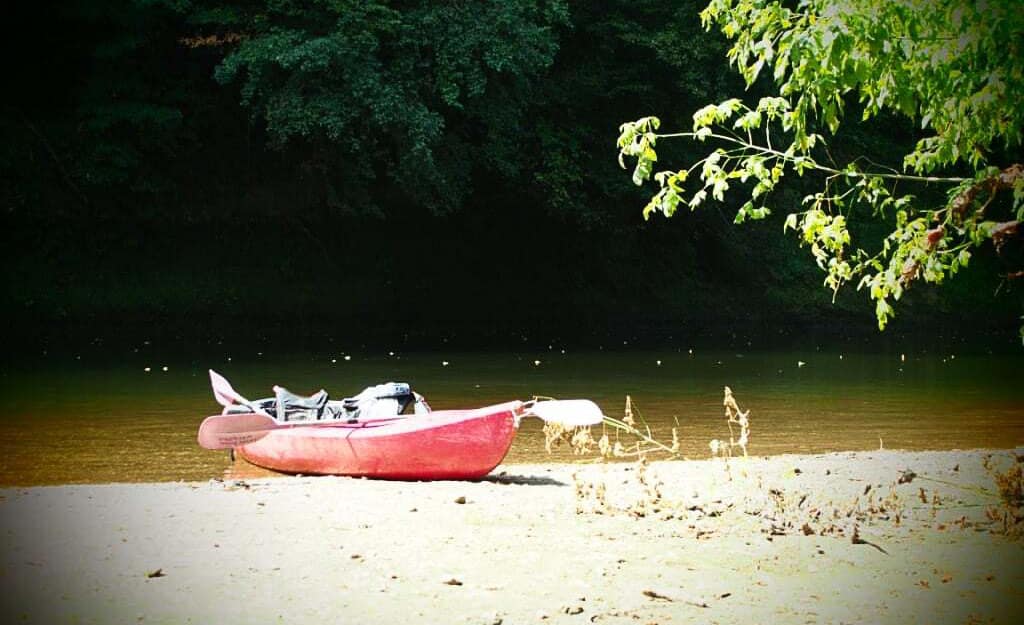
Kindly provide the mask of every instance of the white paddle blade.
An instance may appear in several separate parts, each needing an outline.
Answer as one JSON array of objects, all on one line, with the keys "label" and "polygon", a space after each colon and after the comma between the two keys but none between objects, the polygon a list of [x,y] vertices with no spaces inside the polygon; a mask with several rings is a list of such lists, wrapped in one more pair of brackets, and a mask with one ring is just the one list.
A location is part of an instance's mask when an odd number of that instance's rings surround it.
[{"label": "white paddle blade", "polygon": [[271,431],[281,427],[270,417],[266,415],[241,413],[239,414],[226,414],[211,416],[205,419],[200,426],[197,438],[201,447],[213,450],[228,449],[241,446],[261,439]]},{"label": "white paddle blade", "polygon": [[602,422],[604,416],[600,408],[593,401],[582,399],[572,400],[553,400],[539,401],[533,404],[529,413],[547,422],[556,422],[568,427],[578,427],[594,425]]},{"label": "white paddle blade", "polygon": [[237,393],[223,376],[210,369],[209,374],[212,388],[216,401],[221,405],[226,407],[236,404],[242,404],[247,403],[244,398]]},{"label": "white paddle blade", "polygon": [[269,417],[268,413],[242,396],[232,388],[229,382],[222,376],[211,369],[209,372],[211,383],[216,401],[223,406],[228,407],[237,404],[247,407],[255,413]]}]

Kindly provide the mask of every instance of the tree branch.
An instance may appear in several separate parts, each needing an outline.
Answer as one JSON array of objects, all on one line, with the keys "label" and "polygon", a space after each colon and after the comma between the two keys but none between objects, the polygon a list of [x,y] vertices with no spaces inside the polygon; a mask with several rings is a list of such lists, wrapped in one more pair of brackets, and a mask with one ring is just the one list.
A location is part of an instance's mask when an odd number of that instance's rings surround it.
[{"label": "tree branch", "polygon": [[1016,220],[999,223],[991,231],[992,241],[997,251],[1001,252],[1003,246],[1009,238],[1019,235],[1020,231],[1019,228],[1020,222]]},{"label": "tree branch", "polygon": [[999,191],[1012,189],[1018,180],[1024,178],[1024,165],[1017,163],[1006,168],[995,175],[976,183],[953,199],[949,206],[952,213],[962,220],[979,195],[984,192],[993,194]]},{"label": "tree branch", "polygon": [[[844,171],[823,165],[809,157],[799,157],[767,147],[747,142],[737,138],[717,133],[713,133],[705,137],[730,142],[751,150],[775,156],[786,162],[795,163],[799,158],[803,158],[809,167],[823,172],[856,178],[879,178],[893,180],[902,180],[920,182],[940,182],[961,183],[970,180],[970,178],[954,177],[921,176],[908,174],[890,173],[877,173],[850,171]],[[697,133],[689,132],[682,133],[656,134],[657,139],[682,137],[697,138]]]}]

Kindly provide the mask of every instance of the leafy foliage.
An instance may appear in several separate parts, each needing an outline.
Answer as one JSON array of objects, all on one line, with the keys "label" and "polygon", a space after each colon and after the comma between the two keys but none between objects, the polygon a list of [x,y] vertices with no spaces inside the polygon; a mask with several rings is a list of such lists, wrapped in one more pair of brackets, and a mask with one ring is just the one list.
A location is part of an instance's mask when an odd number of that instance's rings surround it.
[{"label": "leafy foliage", "polygon": [[[488,152],[503,153],[506,142],[516,142],[514,129],[526,113],[525,95],[533,82],[551,65],[558,50],[558,30],[569,19],[562,1],[531,0],[473,3],[322,1],[309,3],[270,0],[249,5],[197,4],[192,15],[202,31],[219,43],[226,32],[238,37],[215,72],[218,82],[239,85],[240,101],[265,128],[272,145],[306,144],[321,155],[324,184],[340,184],[339,195],[345,195],[346,187],[379,187],[386,171],[392,188],[443,213],[458,207],[469,192],[469,180],[475,167],[486,166]],[[334,172],[343,172],[340,182],[334,182]],[[197,43],[209,40],[197,35]]]},{"label": "leafy foliage", "polygon": [[[273,0],[69,0],[57,6],[22,4],[10,49],[22,53],[0,119],[0,197],[11,239],[23,242],[6,264],[8,310],[36,326],[46,319],[177,317],[185,311],[217,317],[254,308],[231,305],[255,294],[277,301],[297,297],[282,315],[295,319],[368,319],[437,314],[441,328],[462,315],[506,316],[507,328],[550,328],[558,315],[572,332],[601,332],[611,324],[642,335],[657,327],[732,328],[740,319],[784,332],[788,323],[824,325],[863,308],[861,301],[841,296],[832,308],[799,249],[767,234],[785,221],[778,208],[814,191],[815,174],[800,179],[785,162],[777,185],[753,202],[748,219],[769,205],[779,214],[739,231],[716,209],[657,228],[643,222],[634,207],[644,196],[608,157],[609,130],[648,111],[692,111],[740,91],[745,80],[728,69],[728,38],[700,25],[698,0],[447,2],[380,0],[369,3]],[[831,152],[905,153],[906,129],[880,114],[877,124],[831,141]],[[660,141],[655,153],[663,163],[698,161],[714,138],[706,142]],[[946,308],[975,282],[977,270],[965,281],[907,304]],[[481,303],[472,313],[453,310],[469,286]],[[854,242],[865,232],[858,213],[842,212]],[[772,87],[765,76],[749,87],[750,108]],[[728,178],[718,190],[729,206],[742,182]],[[679,187],[687,203],[703,164]],[[501,280],[495,280],[495,250],[512,251],[502,255]],[[737,302],[727,291],[746,290],[756,301]],[[998,324],[1005,311],[997,303],[986,310]],[[764,160],[768,183],[781,160]],[[738,162],[721,156],[716,166],[727,172]],[[773,129],[772,141],[779,144],[792,134]],[[380,276],[418,276],[400,285]],[[668,114],[664,128],[687,123]],[[740,106],[725,125],[750,112]],[[974,270],[989,257],[970,259]]]},{"label": "leafy foliage", "polygon": [[[1024,167],[1016,161],[1024,134],[1024,16],[1012,0],[974,3],[952,0],[801,0],[797,5],[769,0],[713,0],[700,15],[706,27],[717,27],[734,42],[727,55],[750,87],[768,70],[778,93],[751,106],[736,98],[703,107],[694,114],[692,132],[659,134],[660,119],[649,116],[620,126],[619,155],[637,158],[632,180],[638,185],[653,177],[660,187],[643,211],[646,218],[655,211],[671,217],[682,204],[694,210],[710,196],[721,203],[734,185],[752,184],[735,216],[736,223],[766,217],[771,211],[767,200],[787,172],[814,174],[821,182],[821,190],[804,197],[802,210],[788,213],[783,228],[795,230],[826,275],[825,284],[834,290],[855,278],[874,300],[880,329],[893,314],[892,304],[916,278],[938,285],[970,261],[973,249],[991,240],[999,250],[1019,236],[1019,224],[1024,215]],[[903,171],[882,167],[866,156],[832,164],[825,135],[834,136],[854,100],[866,121],[891,111],[914,119],[925,133],[903,159]],[[685,137],[721,145],[686,169],[654,172],[659,139]],[[892,219],[892,229],[882,240],[854,246],[848,224],[858,206],[867,207],[877,219]],[[930,203],[925,186],[944,186],[946,202]],[[906,185],[921,185],[926,191],[917,195],[902,190]],[[688,190],[687,181],[696,175],[701,182],[695,191]]]}]

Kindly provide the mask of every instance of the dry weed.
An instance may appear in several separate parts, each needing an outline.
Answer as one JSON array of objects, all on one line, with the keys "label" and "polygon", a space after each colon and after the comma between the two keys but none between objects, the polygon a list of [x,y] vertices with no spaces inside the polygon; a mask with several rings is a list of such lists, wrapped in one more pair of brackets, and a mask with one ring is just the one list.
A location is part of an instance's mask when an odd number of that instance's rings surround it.
[{"label": "dry weed", "polygon": [[598,442],[593,438],[590,427],[567,427],[562,423],[552,421],[544,423],[543,431],[545,438],[545,447],[548,453],[563,443],[567,444],[572,448],[574,455],[584,455],[589,454],[594,446],[599,446]]},{"label": "dry weed", "polygon": [[780,488],[769,488],[766,493],[768,499],[755,497],[747,502],[747,514],[761,517],[763,522],[762,533],[771,536],[795,535],[848,536],[857,544],[858,528],[876,525],[880,522],[892,523],[893,527],[899,527],[908,514],[904,500],[898,494],[893,484],[887,495],[878,499],[870,488],[848,501],[839,503],[832,500],[821,501],[807,493],[788,493]]},{"label": "dry weed", "polygon": [[1014,454],[1010,456],[1003,456],[997,459],[992,455],[986,456],[982,465],[994,481],[999,497],[999,505],[990,507],[986,512],[988,518],[1001,526],[1002,533],[1009,536],[1019,537],[1024,536],[1024,472],[1021,467],[1024,462],[1024,456]]},{"label": "dry weed", "polygon": [[662,494],[663,483],[649,473],[649,464],[646,457],[641,457],[636,464],[636,477],[640,492],[637,497],[626,510],[630,514],[635,517],[643,517],[650,513],[658,514],[664,505]]},{"label": "dry weed", "polygon": [[[725,386],[723,404],[730,434],[728,443],[714,438],[709,444],[713,458],[721,454],[727,458],[731,457],[733,448],[738,447],[742,450],[744,458],[748,456],[747,447],[750,433],[749,424],[749,408],[745,413],[740,410],[730,387]],[[739,438],[735,436],[734,424],[738,426],[740,431]]]},{"label": "dry weed", "polygon": [[[631,397],[627,396],[622,419],[606,418],[605,428],[596,441],[591,430],[569,432],[556,428],[544,428],[550,444],[569,443],[577,454],[598,453],[601,458],[637,458],[633,471],[626,470],[621,486],[616,482],[610,499],[604,478],[584,478],[574,473],[577,514],[624,514],[632,517],[684,523],[698,540],[742,528],[744,520],[753,517],[768,541],[777,536],[814,536],[839,538],[885,552],[884,541],[892,535],[927,528],[937,531],[987,530],[1016,537],[1024,535],[1024,455],[986,456],[983,465],[995,483],[995,489],[918,474],[908,469],[893,475],[890,483],[861,483],[851,490],[845,479],[827,478],[822,482],[785,490],[774,485],[748,463],[736,466],[738,477],[754,483],[732,486],[711,484],[702,498],[694,491],[677,502],[678,490],[666,490],[649,462],[652,453],[679,457],[679,439],[674,428],[671,446],[655,440]],[[750,438],[750,410],[742,412],[729,386],[724,388],[723,406],[730,437],[726,440],[711,440],[712,455],[722,457],[732,482],[731,458],[736,447],[747,457]],[[919,488],[919,479],[958,490]],[[1000,503],[985,509],[978,499],[966,497],[967,493]],[[627,444],[618,439],[622,433],[631,434],[635,440]],[[952,470],[962,476],[959,464]]]},{"label": "dry weed", "polygon": [[[645,423],[631,396],[627,395],[622,419],[605,416],[600,437],[596,440],[590,427],[570,428],[558,422],[546,422],[543,428],[546,449],[549,453],[563,444],[568,444],[575,455],[588,455],[596,451],[602,459],[620,458],[640,458],[652,455],[661,455],[668,458],[680,458],[680,443],[677,428],[671,428],[672,441],[668,445],[655,438],[649,426]],[[625,445],[620,439],[620,433],[633,437],[633,441]]]},{"label": "dry weed", "polygon": [[656,478],[650,470],[648,461],[642,457],[635,463],[635,481],[629,481],[626,485],[625,491],[629,496],[625,502],[619,501],[618,505],[611,504],[607,498],[607,483],[599,479],[585,479],[575,472],[572,476],[575,493],[576,507],[576,514],[627,514],[635,518],[640,518],[659,513],[668,508],[679,507],[675,504],[665,501],[662,495],[663,482]]},{"label": "dry weed", "polygon": [[[677,429],[672,427],[672,444],[666,444],[656,439],[649,426],[644,423],[643,417],[630,396],[626,395],[624,415],[621,420],[606,416],[604,420],[604,425],[614,430],[615,442],[599,443],[598,448],[605,458],[621,458],[633,456],[639,458],[651,455],[663,454],[668,458],[680,458],[680,444]],[[633,450],[629,450],[619,442],[619,433],[624,433],[634,437]],[[638,421],[643,424],[643,429],[638,425]],[[606,430],[602,439],[608,434]]]}]

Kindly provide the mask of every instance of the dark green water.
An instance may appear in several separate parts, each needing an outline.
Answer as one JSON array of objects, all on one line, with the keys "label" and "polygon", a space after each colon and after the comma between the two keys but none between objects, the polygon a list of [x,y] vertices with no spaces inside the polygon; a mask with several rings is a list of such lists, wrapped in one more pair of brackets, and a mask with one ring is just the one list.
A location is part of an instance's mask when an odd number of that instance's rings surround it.
[{"label": "dark green water", "polygon": [[[285,357],[237,353],[200,362],[136,356],[127,364],[117,365],[68,359],[58,364],[6,368],[2,374],[2,416],[0,420],[0,485],[196,480],[242,474],[225,453],[202,450],[194,440],[201,418],[220,411],[209,389],[206,370],[211,367],[225,375],[241,393],[251,398],[267,396],[275,382],[297,392],[312,392],[324,387],[336,397],[354,394],[367,385],[389,380],[409,381],[436,409],[473,407],[540,394],[562,398],[587,397],[599,403],[607,415],[621,417],[627,393],[659,439],[669,441],[676,422],[685,455],[696,458],[709,456],[708,440],[729,437],[721,406],[723,385],[731,386],[742,409],[751,409],[751,454],[761,455],[877,449],[881,441],[887,449],[1011,448],[1024,445],[1024,380],[1020,374],[1024,357],[909,354],[868,355],[815,352],[728,353],[675,351],[524,352],[396,354],[339,353]],[[507,461],[517,463],[574,460],[566,451],[547,454],[538,422],[529,420],[517,436]]]}]

